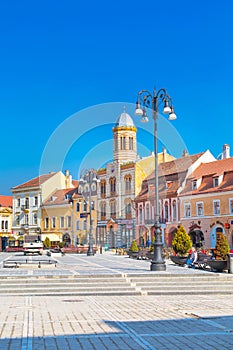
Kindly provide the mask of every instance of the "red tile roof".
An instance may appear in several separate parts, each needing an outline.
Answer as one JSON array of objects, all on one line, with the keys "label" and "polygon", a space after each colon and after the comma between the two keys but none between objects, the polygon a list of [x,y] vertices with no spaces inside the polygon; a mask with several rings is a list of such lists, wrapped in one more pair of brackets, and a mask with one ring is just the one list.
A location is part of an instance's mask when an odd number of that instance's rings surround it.
[{"label": "red tile roof", "polygon": [[[177,159],[168,162],[164,162],[159,164],[159,177],[158,181],[159,189],[159,196],[165,198],[173,197],[177,195],[177,191],[186,178],[189,167],[199,159],[204,153],[204,152],[198,154],[192,155],[187,155]],[[135,199],[136,202],[149,200],[149,198],[154,198],[155,194],[154,182],[155,174],[154,170],[143,182],[141,191]]]},{"label": "red tile roof", "polygon": [[15,187],[12,188],[14,189],[22,189],[30,187],[37,187],[44,183],[45,182],[56,174],[57,174],[56,172],[52,172],[48,174],[41,175],[26,182],[22,184]]},{"label": "red tile roof", "polygon": [[[227,159],[217,160],[213,162],[201,164],[189,177],[185,186],[181,193],[181,196],[187,195],[191,195],[209,193],[228,191],[233,190],[233,158],[225,158]],[[223,179],[219,186],[213,187],[213,179],[219,176],[223,174]],[[199,187],[194,191],[192,187],[193,180],[200,179],[201,177],[201,183]]]},{"label": "red tile roof", "polygon": [[68,189],[63,189],[54,191],[49,197],[49,198],[44,201],[43,204],[44,206],[49,205],[55,205],[68,204],[71,200],[73,195],[77,190],[77,188],[70,188]]},{"label": "red tile roof", "polygon": [[0,195],[0,206],[3,207],[12,207],[13,203],[12,196],[8,196]]}]

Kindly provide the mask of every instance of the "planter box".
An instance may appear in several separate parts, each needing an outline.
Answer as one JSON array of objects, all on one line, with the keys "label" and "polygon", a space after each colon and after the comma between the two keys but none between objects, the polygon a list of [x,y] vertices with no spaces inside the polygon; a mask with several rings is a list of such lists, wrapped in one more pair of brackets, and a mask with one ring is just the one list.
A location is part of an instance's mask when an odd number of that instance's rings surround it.
[{"label": "planter box", "polygon": [[220,272],[224,270],[227,270],[227,260],[208,260],[207,263],[211,268],[211,270]]},{"label": "planter box", "polygon": [[173,263],[174,261],[174,263],[182,266],[185,265],[187,258],[188,257],[179,256],[171,255],[170,258]]}]

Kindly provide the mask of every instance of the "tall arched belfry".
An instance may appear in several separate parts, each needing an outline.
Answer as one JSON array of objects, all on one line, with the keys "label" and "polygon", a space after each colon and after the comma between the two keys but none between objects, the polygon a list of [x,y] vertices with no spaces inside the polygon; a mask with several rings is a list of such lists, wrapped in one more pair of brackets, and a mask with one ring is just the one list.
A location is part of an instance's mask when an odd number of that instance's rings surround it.
[{"label": "tall arched belfry", "polygon": [[113,128],[113,141],[114,139],[113,150],[114,160],[120,163],[124,163],[130,161],[136,161],[137,157],[137,146],[136,135],[137,129],[134,124],[132,119],[129,114],[127,114],[124,107],[124,112],[120,115],[116,122],[115,126]]}]

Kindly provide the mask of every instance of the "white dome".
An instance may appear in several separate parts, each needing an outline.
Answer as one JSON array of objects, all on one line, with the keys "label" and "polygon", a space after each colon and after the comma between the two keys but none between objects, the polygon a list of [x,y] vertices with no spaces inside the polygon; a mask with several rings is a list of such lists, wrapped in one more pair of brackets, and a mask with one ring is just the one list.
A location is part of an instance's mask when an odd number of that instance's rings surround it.
[{"label": "white dome", "polygon": [[120,126],[125,126],[134,127],[134,124],[132,119],[129,114],[128,114],[125,112],[123,112],[118,118],[116,122],[115,128],[116,127]]}]

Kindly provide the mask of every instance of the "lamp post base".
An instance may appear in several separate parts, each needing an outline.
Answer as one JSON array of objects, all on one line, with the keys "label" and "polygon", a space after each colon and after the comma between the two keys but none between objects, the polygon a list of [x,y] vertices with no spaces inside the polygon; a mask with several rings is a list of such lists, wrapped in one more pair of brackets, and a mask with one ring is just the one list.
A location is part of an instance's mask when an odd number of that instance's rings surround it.
[{"label": "lamp post base", "polygon": [[93,248],[90,244],[88,247],[87,256],[94,256],[94,253]]},{"label": "lamp post base", "polygon": [[158,263],[158,262],[151,261],[151,263],[150,270],[153,271],[166,271],[166,267],[165,262]]},{"label": "lamp post base", "polygon": [[165,262],[163,258],[163,246],[162,242],[155,242],[154,245],[154,254],[153,259],[151,262],[151,271],[164,271],[166,270],[166,266]]}]

